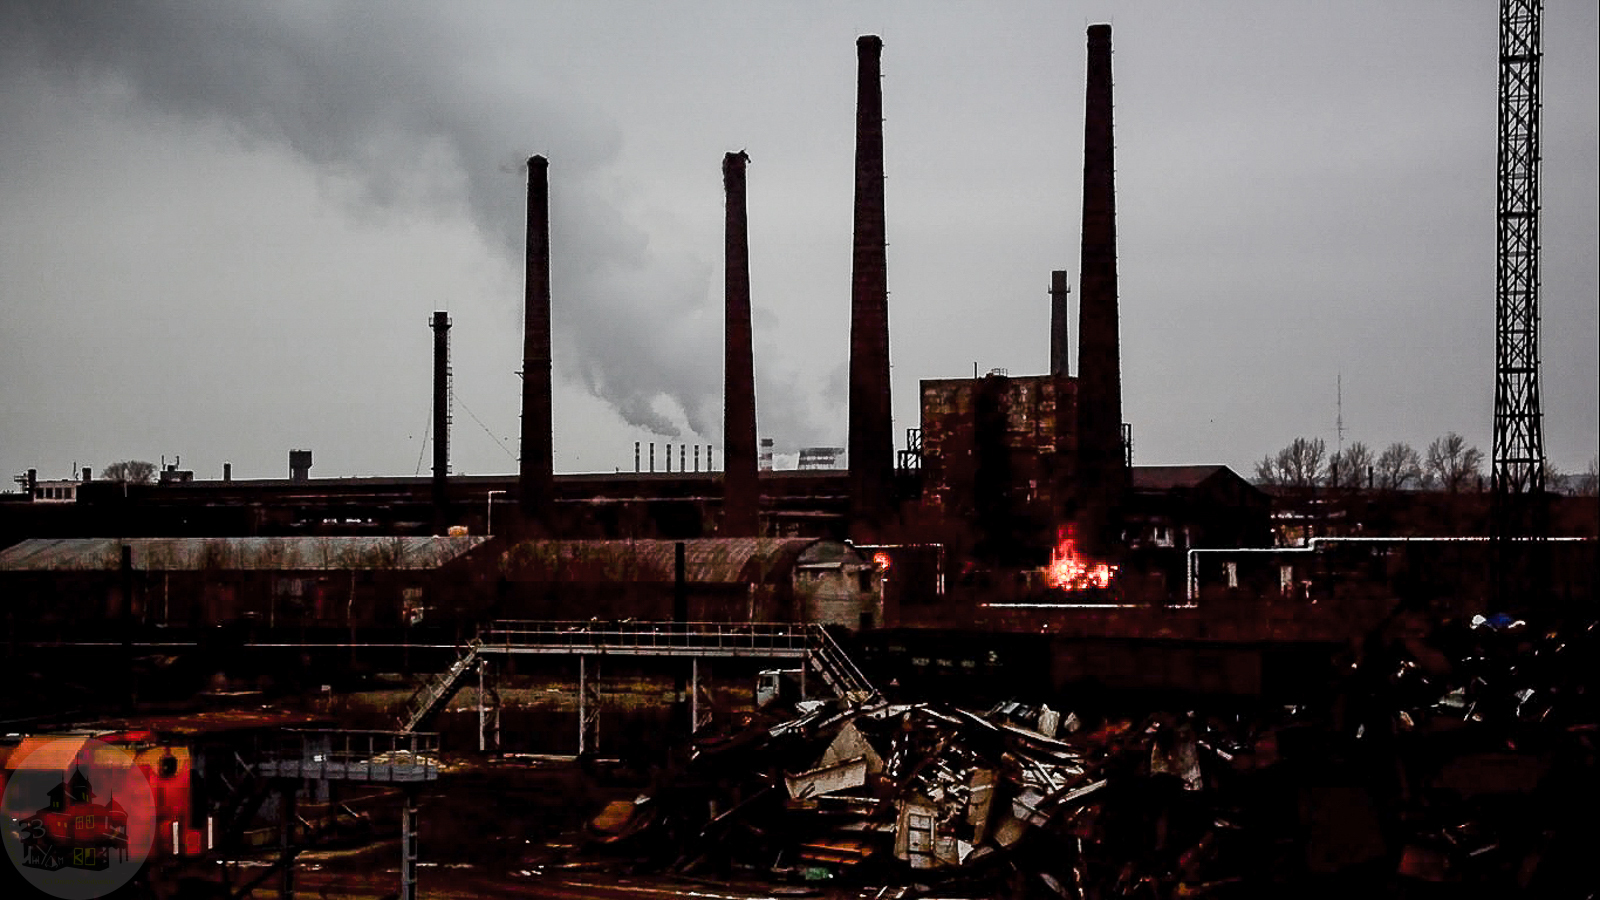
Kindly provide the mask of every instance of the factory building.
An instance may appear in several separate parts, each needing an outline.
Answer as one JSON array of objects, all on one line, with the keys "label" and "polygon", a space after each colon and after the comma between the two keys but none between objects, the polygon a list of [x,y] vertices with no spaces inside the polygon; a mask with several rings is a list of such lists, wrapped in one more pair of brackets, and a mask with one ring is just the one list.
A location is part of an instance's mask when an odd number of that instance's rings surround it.
[{"label": "factory building", "polygon": [[167,538],[31,539],[0,551],[0,615],[9,636],[24,627],[39,635],[58,627],[74,629],[78,640],[97,630],[113,631],[128,625],[182,629],[248,621],[269,627],[313,629],[391,628],[471,615],[476,610],[464,609],[486,594],[489,581],[470,564],[471,552],[486,542],[482,537],[409,537]]},{"label": "factory building", "polygon": [[[526,541],[513,544],[503,552],[501,566],[506,584],[495,611],[495,617],[577,621],[633,619],[663,621],[816,623],[853,629],[877,627],[883,623],[883,576],[871,559],[847,543],[813,538],[739,538],[694,540]],[[682,586],[678,581],[677,546],[683,546]]]}]

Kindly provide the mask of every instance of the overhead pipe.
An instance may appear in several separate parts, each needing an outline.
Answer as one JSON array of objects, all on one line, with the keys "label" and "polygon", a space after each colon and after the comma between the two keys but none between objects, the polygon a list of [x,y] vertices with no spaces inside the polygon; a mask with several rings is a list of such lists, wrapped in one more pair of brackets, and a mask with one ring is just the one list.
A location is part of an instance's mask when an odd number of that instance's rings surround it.
[{"label": "overhead pipe", "polygon": [[[1293,547],[1255,548],[1190,548],[1186,554],[1186,599],[1191,603],[1196,602],[1199,594],[1198,559],[1199,554],[1268,554],[1291,555],[1315,554],[1324,544],[1397,544],[1420,543],[1477,543],[1490,542],[1494,538],[1477,536],[1417,536],[1413,537],[1383,536],[1346,537],[1340,536],[1319,536],[1310,538],[1302,545]],[[1541,540],[1556,542],[1594,542],[1596,537],[1546,537]],[[1537,540],[1532,537],[1518,540]]]}]

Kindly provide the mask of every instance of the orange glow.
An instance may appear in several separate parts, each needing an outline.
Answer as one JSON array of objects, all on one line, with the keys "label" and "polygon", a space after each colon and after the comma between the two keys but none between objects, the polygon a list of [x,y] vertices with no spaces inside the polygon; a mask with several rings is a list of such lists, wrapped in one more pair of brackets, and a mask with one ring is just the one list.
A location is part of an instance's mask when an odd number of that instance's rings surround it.
[{"label": "orange glow", "polygon": [[1109,587],[1118,567],[1103,563],[1098,563],[1078,554],[1074,540],[1069,529],[1063,532],[1056,547],[1052,552],[1052,558],[1045,574],[1046,582],[1050,587],[1066,591],[1077,591]]},{"label": "orange glow", "polygon": [[879,571],[886,572],[890,569],[891,561],[889,554],[883,551],[877,551],[873,557],[873,562]]}]

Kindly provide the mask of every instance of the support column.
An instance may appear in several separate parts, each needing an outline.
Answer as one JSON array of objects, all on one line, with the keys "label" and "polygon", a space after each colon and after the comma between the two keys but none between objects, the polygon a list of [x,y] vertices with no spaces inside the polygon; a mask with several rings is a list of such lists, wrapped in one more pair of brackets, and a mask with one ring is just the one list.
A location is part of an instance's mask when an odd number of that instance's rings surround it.
[{"label": "support column", "polygon": [[690,731],[692,735],[709,723],[710,715],[710,703],[702,707],[700,700],[702,691],[701,684],[701,661],[699,657],[691,657],[690,713]]},{"label": "support column", "polygon": [[414,787],[407,786],[403,790],[403,805],[401,815],[401,851],[399,900],[416,900],[417,865],[418,859],[417,841],[418,819],[417,794]]},{"label": "support column", "polygon": [[281,796],[279,831],[280,867],[280,883],[279,892],[281,900],[294,900],[294,860],[293,827],[297,818],[295,788],[294,782],[283,785]]},{"label": "support column", "polygon": [[578,752],[579,757],[598,751],[598,727],[600,698],[598,682],[599,672],[599,661],[595,662],[591,673],[587,655],[579,655],[579,719]]},{"label": "support column", "polygon": [[480,753],[486,751],[487,737],[486,705],[485,688],[485,671],[486,661],[480,658],[477,667],[478,682],[477,687],[478,737],[478,749]]}]

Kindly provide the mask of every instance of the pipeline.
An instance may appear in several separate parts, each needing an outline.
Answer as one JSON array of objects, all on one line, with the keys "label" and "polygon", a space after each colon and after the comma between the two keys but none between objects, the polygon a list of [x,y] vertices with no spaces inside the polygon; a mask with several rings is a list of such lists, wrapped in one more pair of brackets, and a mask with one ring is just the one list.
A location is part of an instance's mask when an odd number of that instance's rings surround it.
[{"label": "pipeline", "polygon": [[[1492,541],[1491,537],[1475,536],[1360,537],[1323,536],[1310,538],[1305,545],[1297,547],[1251,548],[1192,548],[1187,551],[1186,576],[1186,601],[1193,603],[1197,601],[1199,590],[1197,560],[1198,554],[1271,554],[1296,555],[1316,553],[1323,544],[1394,543],[1476,543]],[[1595,537],[1551,537],[1543,539],[1548,542],[1582,542],[1595,541]],[[1518,538],[1517,541],[1531,541],[1533,538]]]}]

